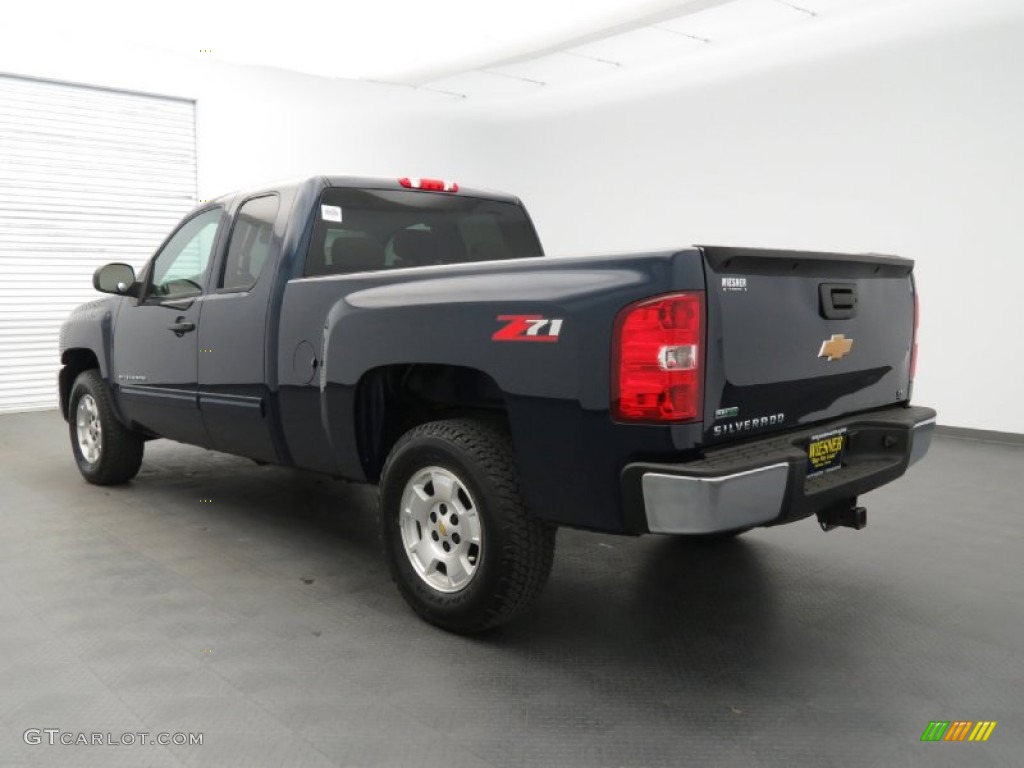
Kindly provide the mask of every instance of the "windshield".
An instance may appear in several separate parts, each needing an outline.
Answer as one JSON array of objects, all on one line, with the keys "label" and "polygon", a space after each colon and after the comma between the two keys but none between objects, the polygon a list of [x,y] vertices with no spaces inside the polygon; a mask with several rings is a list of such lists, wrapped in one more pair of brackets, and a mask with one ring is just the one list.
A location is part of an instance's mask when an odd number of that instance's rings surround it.
[{"label": "windshield", "polygon": [[540,256],[542,251],[535,232],[522,206],[514,203],[443,193],[391,190],[328,188],[322,195],[304,272],[308,276],[350,273],[432,265],[502,260]]}]

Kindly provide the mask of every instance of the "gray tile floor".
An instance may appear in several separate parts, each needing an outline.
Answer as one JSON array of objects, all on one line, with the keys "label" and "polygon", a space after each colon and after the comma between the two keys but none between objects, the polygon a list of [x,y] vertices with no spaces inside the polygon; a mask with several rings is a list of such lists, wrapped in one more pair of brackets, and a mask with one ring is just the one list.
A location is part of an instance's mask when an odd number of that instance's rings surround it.
[{"label": "gray tile floor", "polygon": [[[939,438],[930,457],[903,480],[868,496],[868,529],[822,534],[813,521],[750,534],[731,544],[699,546],[657,537],[634,539],[561,531],[552,582],[534,611],[518,623],[484,638],[451,637],[414,619],[389,582],[374,533],[374,490],[159,441],[149,445],[141,476],[126,488],[102,489],[83,483],[72,462],[64,424],[54,411],[0,418],[0,766],[562,766],[1020,766],[1024,758],[1024,448]],[[22,734],[31,727],[72,733],[202,732],[202,746],[26,745]],[[921,744],[919,735],[933,719],[998,720],[987,744]]]}]

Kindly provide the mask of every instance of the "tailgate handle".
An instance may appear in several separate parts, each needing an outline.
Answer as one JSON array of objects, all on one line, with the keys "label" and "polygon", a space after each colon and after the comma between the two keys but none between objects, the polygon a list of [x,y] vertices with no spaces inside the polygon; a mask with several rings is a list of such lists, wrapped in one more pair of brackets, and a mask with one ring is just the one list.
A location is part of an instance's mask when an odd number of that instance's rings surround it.
[{"label": "tailgate handle", "polygon": [[857,285],[853,283],[821,283],[819,287],[819,307],[821,316],[827,319],[849,319],[856,315],[858,299],[857,294]]},{"label": "tailgate handle", "polygon": [[855,295],[853,291],[842,289],[833,289],[831,293],[833,307],[837,309],[849,309],[854,307],[855,303]]}]

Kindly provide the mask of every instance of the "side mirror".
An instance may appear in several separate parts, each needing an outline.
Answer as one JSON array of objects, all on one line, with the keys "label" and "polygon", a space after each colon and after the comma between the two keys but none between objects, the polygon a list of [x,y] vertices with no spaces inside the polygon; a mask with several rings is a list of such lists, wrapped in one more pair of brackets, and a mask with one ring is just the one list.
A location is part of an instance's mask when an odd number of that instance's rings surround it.
[{"label": "side mirror", "polygon": [[93,277],[93,286],[97,291],[125,296],[139,296],[139,285],[136,280],[134,270],[130,265],[122,263],[110,263],[96,270]]}]

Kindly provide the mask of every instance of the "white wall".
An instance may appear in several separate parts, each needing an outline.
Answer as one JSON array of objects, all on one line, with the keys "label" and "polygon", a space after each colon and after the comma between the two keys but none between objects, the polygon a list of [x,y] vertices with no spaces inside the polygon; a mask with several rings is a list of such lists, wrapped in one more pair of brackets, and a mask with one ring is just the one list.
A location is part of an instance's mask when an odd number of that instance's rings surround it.
[{"label": "white wall", "polygon": [[921,350],[914,400],[938,408],[942,424],[1024,433],[1024,252],[1021,227],[1024,207],[1024,3],[972,1],[918,3],[832,30],[827,25],[798,51],[786,39],[737,54],[709,54],[684,67],[649,73],[571,96],[555,94],[478,114],[489,151],[481,151],[487,173],[467,159],[462,170],[519,194],[529,206],[549,253],[631,250],[702,243],[897,253],[915,259],[922,304]]},{"label": "white wall", "polygon": [[20,75],[194,99],[197,103],[198,195],[202,200],[252,184],[321,173],[441,176],[461,144],[456,131],[470,129],[466,120],[439,112],[448,99],[399,87],[314,77],[267,68],[256,68],[126,47],[111,51],[76,47],[73,41],[42,48],[32,41],[21,44],[10,28],[0,35],[0,73]]},{"label": "white wall", "polygon": [[1018,309],[1024,276],[1018,221],[1024,208],[1024,5],[1014,0],[912,0],[838,27],[818,21],[818,34],[797,42],[784,38],[744,50],[708,52],[686,64],[518,102],[477,106],[394,87],[337,81],[140,51],[61,48],[60,55],[0,34],[0,71],[197,98],[200,198],[273,179],[319,173],[442,176],[514,192],[528,203],[549,253],[626,251],[699,242],[801,248],[894,252],[917,260],[923,320],[916,400],[937,407],[943,424],[1024,433],[1024,323]]}]

